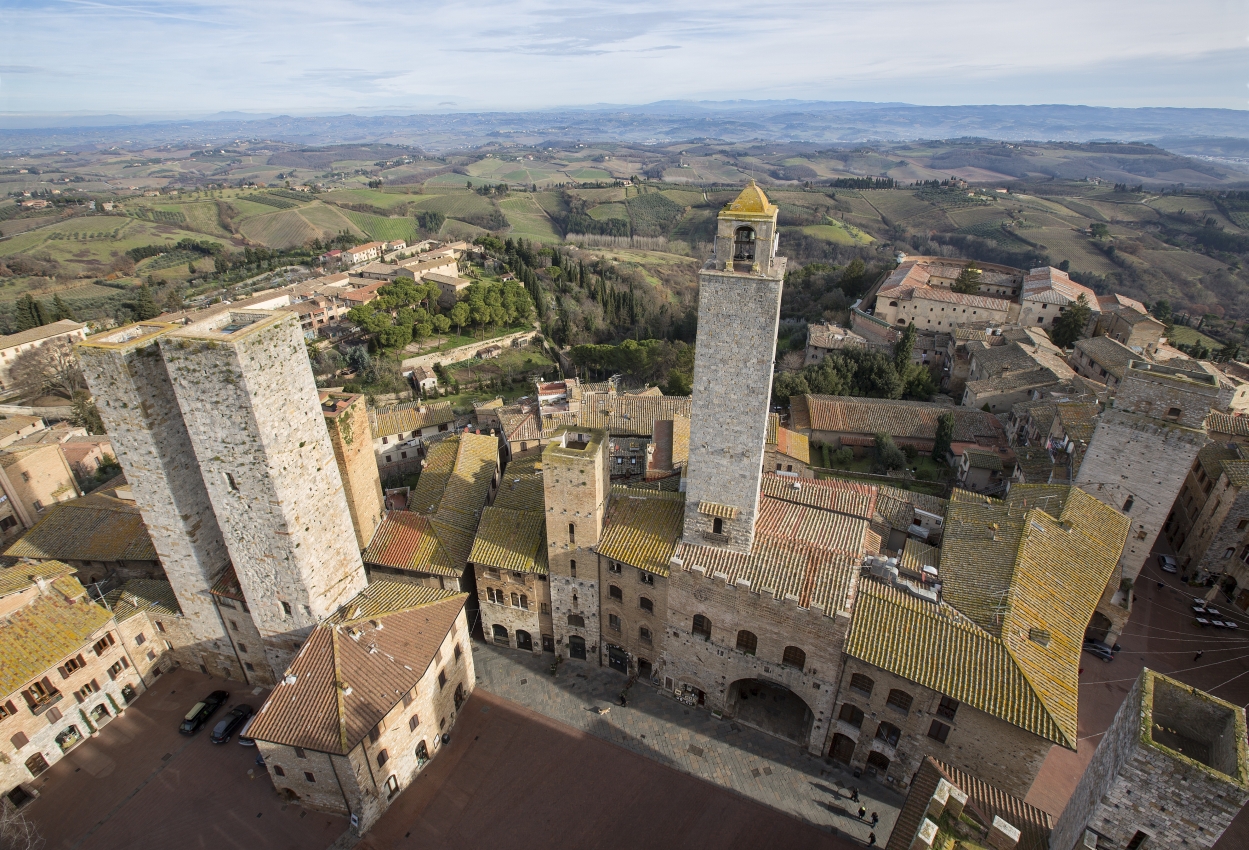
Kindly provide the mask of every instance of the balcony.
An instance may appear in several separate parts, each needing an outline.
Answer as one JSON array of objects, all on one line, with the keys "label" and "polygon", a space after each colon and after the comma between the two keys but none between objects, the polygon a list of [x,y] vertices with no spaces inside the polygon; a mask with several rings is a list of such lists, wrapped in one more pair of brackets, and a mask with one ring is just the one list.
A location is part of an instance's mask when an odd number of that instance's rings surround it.
[{"label": "balcony", "polygon": [[36,702],[29,704],[31,712],[36,716],[40,716],[57,703],[63,699],[63,693],[56,691]]}]

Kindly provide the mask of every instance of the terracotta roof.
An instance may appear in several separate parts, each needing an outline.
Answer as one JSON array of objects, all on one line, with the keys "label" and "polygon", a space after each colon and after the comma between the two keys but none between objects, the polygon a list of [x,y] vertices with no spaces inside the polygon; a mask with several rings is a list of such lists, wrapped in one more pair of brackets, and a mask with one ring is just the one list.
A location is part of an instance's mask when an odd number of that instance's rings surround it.
[{"label": "terracotta roof", "polygon": [[[405,583],[378,580],[312,632],[281,682],[277,684],[252,724],[249,735],[259,740],[334,754],[348,754],[419,681],[426,673],[463,608],[468,595]],[[443,659],[449,667],[454,661]]]},{"label": "terracotta roof", "polygon": [[953,415],[955,423],[954,442],[977,442],[977,438],[988,438],[994,442],[1005,439],[1000,422],[991,414],[979,410],[922,402],[836,396],[806,395],[801,397],[803,406],[801,421],[797,411],[792,411],[795,429],[865,434],[886,433],[896,438],[934,439],[939,417],[946,412]]},{"label": "terracotta roof", "polygon": [[1059,385],[1070,376],[1056,375],[1050,368],[1037,368],[1022,372],[1013,372],[966,383],[965,389],[977,398],[1000,393],[1005,394],[1024,390]]},{"label": "terracotta roof", "polygon": [[437,528],[428,516],[410,511],[388,511],[379,524],[362,557],[365,563],[397,569],[457,577],[462,575],[467,559],[458,563],[439,539]]},{"label": "terracotta roof", "polygon": [[514,510],[543,512],[545,506],[543,480],[541,474],[534,472],[523,472],[516,462],[511,462],[502,476],[499,488],[492,506]]},{"label": "terracotta roof", "polygon": [[1249,417],[1215,412],[1211,412],[1208,416],[1205,423],[1207,430],[1212,433],[1234,436],[1249,437]]},{"label": "terracotta roof", "polygon": [[596,550],[602,556],[663,576],[669,575],[669,562],[675,550],[683,528],[685,502],[684,494],[655,490],[613,486],[602,534]]},{"label": "terracotta roof", "polygon": [[930,567],[937,570],[940,554],[938,547],[930,546],[909,536],[905,542],[899,563],[900,568],[904,569],[917,574],[923,574],[923,567]]},{"label": "terracotta roof", "polygon": [[452,422],[456,416],[450,402],[433,402],[415,401],[369,410],[369,419],[373,438],[376,439]]},{"label": "terracotta roof", "polygon": [[86,323],[81,323],[70,320],[65,319],[9,335],[0,337],[0,349],[5,349],[28,343],[34,342],[69,333],[86,327]]},{"label": "terracotta roof", "polygon": [[808,437],[804,434],[780,427],[777,431],[776,451],[780,454],[798,461],[804,464],[810,464],[810,451]]},{"label": "terracotta roof", "polygon": [[182,611],[169,582],[161,580],[133,579],[105,595],[105,604],[112,611],[117,622],[124,622],[142,611],[173,616],[182,616]]},{"label": "terracotta roof", "polygon": [[923,300],[947,303],[1005,313],[1009,311],[1012,302],[1002,299],[979,295],[958,293],[948,289],[918,285],[906,284],[882,289],[878,292],[878,298],[887,298],[903,300]]},{"label": "terracotta roof", "polygon": [[1110,374],[1121,380],[1125,372],[1129,361],[1140,357],[1132,349],[1105,335],[1076,341],[1073,345],[1075,351],[1083,354]]},{"label": "terracotta roof", "polygon": [[1021,834],[1015,850],[1048,850],[1050,834],[1054,825],[1053,816],[971,775],[928,756],[924,759],[909,788],[906,800],[896,819],[885,850],[908,850],[926,815],[929,802],[943,779],[969,795],[964,812],[985,829],[990,827],[995,817],[999,817],[1019,830]]},{"label": "terracotta roof", "polygon": [[468,558],[469,562],[513,571],[545,575],[548,571],[544,515],[541,511],[517,510],[492,506],[485,509]]},{"label": "terracotta roof", "polygon": [[73,574],[75,571],[73,567],[58,561],[30,561],[16,560],[12,564],[0,567],[0,597],[24,590],[41,578],[47,581],[51,581],[61,576]]},{"label": "terracotta roof", "polygon": [[0,438],[6,437],[19,432],[35,424],[41,424],[43,420],[39,417],[27,416],[13,414],[9,414],[0,416]]},{"label": "terracotta roof", "polygon": [[1097,303],[1101,312],[1134,312],[1141,315],[1148,315],[1148,310],[1142,302],[1117,293],[1111,293],[1097,296]]},{"label": "terracotta roof", "polygon": [[[20,689],[33,679],[42,676],[68,656],[82,650],[96,632],[110,622],[112,614],[100,605],[89,601],[82,585],[69,574],[57,578],[33,601],[0,619],[0,692],[8,694]],[[68,566],[62,565],[67,572],[73,572]]]},{"label": "terracotta roof", "polygon": [[142,519],[139,508],[132,503],[101,494],[93,494],[47,507],[45,515],[20,539],[15,541],[4,553],[15,557],[91,561],[157,561],[158,557]]},{"label": "terracotta roof", "polygon": [[673,422],[672,464],[674,468],[684,466],[688,461],[689,454],[690,428],[691,421],[689,417],[677,417]]},{"label": "terracotta roof", "polygon": [[209,592],[216,596],[222,596],[239,601],[246,601],[233,565],[231,562],[214,582]]},{"label": "terracotta roof", "polygon": [[671,420],[690,417],[692,400],[687,396],[618,395],[614,394],[586,393],[577,423],[581,427],[606,429],[612,437],[625,436],[651,436],[655,420]]},{"label": "terracotta roof", "polygon": [[523,411],[518,408],[514,410],[505,408],[500,410],[498,414],[501,428],[505,437],[509,442],[516,441],[540,441],[544,435],[538,410],[534,409]]},{"label": "terracotta roof", "polygon": [[1022,300],[1061,304],[1077,301],[1082,294],[1091,309],[1099,311],[1100,307],[1096,294],[1090,289],[1070,279],[1067,273],[1052,267],[1039,267],[1031,270],[1024,278],[1022,293]]},{"label": "terracotta roof", "polygon": [[963,455],[968,461],[970,468],[986,469],[992,471],[1002,471],[1003,467],[1002,460],[996,453],[979,450],[969,449],[964,451]]}]

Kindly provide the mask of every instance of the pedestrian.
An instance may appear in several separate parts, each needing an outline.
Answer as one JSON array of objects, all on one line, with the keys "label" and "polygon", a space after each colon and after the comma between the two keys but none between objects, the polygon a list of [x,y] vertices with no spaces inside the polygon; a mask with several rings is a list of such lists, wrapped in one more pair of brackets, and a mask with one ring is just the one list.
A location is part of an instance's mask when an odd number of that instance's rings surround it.
[{"label": "pedestrian", "polygon": [[1193,661],[1195,662],[1201,658],[1204,654],[1204,650],[1200,650],[1194,655]]},{"label": "pedestrian", "polygon": [[866,807],[860,806],[858,810],[858,817],[860,820],[864,820],[867,812]]},{"label": "pedestrian", "polygon": [[879,815],[875,812],[871,812],[871,826],[874,828],[879,822]]},{"label": "pedestrian", "polygon": [[868,846],[875,846],[877,842],[874,832],[870,832],[868,839]]},{"label": "pedestrian", "polygon": [[860,802],[859,793],[857,787],[852,787],[851,792],[851,800],[855,802]]}]

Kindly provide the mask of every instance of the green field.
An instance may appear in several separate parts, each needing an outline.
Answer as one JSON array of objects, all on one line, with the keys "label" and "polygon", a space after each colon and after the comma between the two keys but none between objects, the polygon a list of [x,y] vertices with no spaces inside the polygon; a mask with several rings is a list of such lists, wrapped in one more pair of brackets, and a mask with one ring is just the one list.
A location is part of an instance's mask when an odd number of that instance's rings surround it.
[{"label": "green field", "polygon": [[1221,346],[1220,342],[1191,327],[1180,325],[1174,325],[1168,338],[1169,343],[1189,345],[1200,342],[1212,351],[1216,350]]},{"label": "green field", "polygon": [[511,226],[510,235],[517,236],[547,244],[558,244],[562,238],[547,215],[530,194],[507,198],[499,202],[500,207],[506,216]]},{"label": "green field", "polygon": [[372,240],[383,241],[403,240],[409,242],[414,242],[417,231],[415,221],[409,218],[392,218],[346,210],[342,214],[354,224]]},{"label": "green field", "polygon": [[812,225],[801,228],[804,233],[841,245],[866,245],[876,240],[858,228],[835,219],[830,218],[827,225]]}]

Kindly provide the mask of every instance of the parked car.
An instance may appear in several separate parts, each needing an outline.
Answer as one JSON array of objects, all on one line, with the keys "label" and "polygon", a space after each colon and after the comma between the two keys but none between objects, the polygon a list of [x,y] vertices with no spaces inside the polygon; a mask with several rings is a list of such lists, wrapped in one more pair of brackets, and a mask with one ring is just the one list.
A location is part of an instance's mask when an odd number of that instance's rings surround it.
[{"label": "parked car", "polygon": [[1083,650],[1099,658],[1105,662],[1111,662],[1114,658],[1114,652],[1113,648],[1101,641],[1089,638],[1086,638],[1083,643]]},{"label": "parked car", "polygon": [[192,735],[205,725],[209,719],[229,698],[229,692],[222,690],[213,692],[203,700],[195,704],[185,716],[179,730],[183,734]]},{"label": "parked car", "polygon": [[244,704],[240,704],[234,707],[228,715],[215,726],[210,737],[211,742],[219,744],[228,742],[235,732],[248,721],[255,711],[252,707]]},{"label": "parked car", "polygon": [[1178,572],[1178,565],[1175,559],[1171,556],[1164,554],[1159,554],[1157,557],[1159,567],[1163,572],[1174,574]]},{"label": "parked car", "polygon": [[239,733],[238,738],[238,744],[244,746],[255,746],[255,741],[248,734],[251,726],[256,719],[256,715],[252,714],[247,721]]}]

